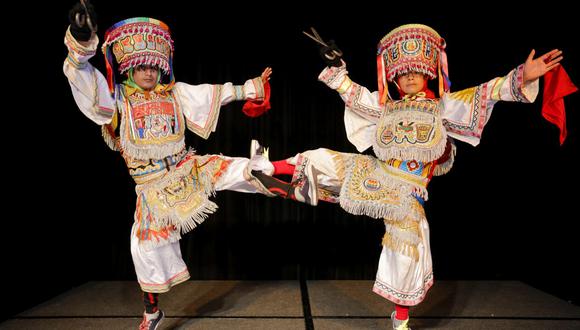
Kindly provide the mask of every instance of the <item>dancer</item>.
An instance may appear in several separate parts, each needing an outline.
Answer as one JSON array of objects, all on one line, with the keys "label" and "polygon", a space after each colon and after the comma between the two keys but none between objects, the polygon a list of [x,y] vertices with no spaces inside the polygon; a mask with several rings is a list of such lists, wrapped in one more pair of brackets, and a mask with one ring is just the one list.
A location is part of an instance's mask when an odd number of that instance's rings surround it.
[{"label": "dancer", "polygon": [[[372,146],[375,156],[342,153],[327,149],[309,150],[288,159],[271,163],[263,147],[256,141],[252,141],[250,174],[267,189],[279,196],[314,205],[320,200],[339,203],[344,210],[355,215],[363,215],[383,220],[386,228],[373,291],[396,304],[391,317],[394,329],[408,329],[408,309],[422,302],[433,283],[433,277],[428,225],[423,206],[428,197],[427,186],[432,177],[447,173],[452,167],[456,151],[454,140],[463,141],[475,146],[479,143],[482,132],[491,115],[494,104],[499,101],[534,102],[538,92],[538,78],[557,67],[562,58],[560,50],[553,50],[537,58],[533,50],[524,63],[503,77],[495,78],[478,86],[451,93],[444,39],[432,28],[418,23],[398,27],[387,34],[378,44],[377,69],[379,90],[375,93],[350,80],[340,51],[333,42],[326,43],[314,32],[312,38],[322,44],[321,55],[328,65],[319,76],[319,80],[338,92],[346,106],[344,117],[347,136],[360,153]],[[438,78],[439,98],[428,86],[428,81]],[[401,98],[394,99],[389,93],[389,83],[394,84]],[[292,182],[285,182],[275,177],[279,175],[292,175]]]},{"label": "dancer", "polygon": [[[116,23],[106,31],[102,48],[106,60],[107,74],[106,78],[87,61],[95,54],[99,40],[96,33],[96,16],[93,6],[87,1],[80,1],[69,12],[70,28],[66,31],[65,42],[69,52],[64,64],[64,72],[69,81],[78,108],[91,120],[102,127],[103,137],[110,148],[120,152],[136,185],[137,200],[131,237],[131,251],[137,278],[143,292],[145,310],[140,329],[157,329],[165,314],[158,308],[158,294],[169,291],[172,287],[187,280],[190,276],[179,247],[180,235],[193,229],[210,214],[217,210],[217,205],[208,198],[219,190],[231,190],[255,194],[258,190],[244,178],[244,171],[248,164],[249,159],[212,155],[198,155],[192,150],[186,149],[184,138],[186,128],[205,140],[215,130],[221,106],[237,100],[248,100],[243,109],[248,116],[257,116],[269,108],[269,80],[272,70],[268,66],[258,78],[248,80],[242,85],[227,83],[220,85],[191,85],[175,81],[172,67],[173,43],[168,26],[159,20],[143,17],[130,18]],[[124,77],[122,83],[116,83],[115,70]]]}]

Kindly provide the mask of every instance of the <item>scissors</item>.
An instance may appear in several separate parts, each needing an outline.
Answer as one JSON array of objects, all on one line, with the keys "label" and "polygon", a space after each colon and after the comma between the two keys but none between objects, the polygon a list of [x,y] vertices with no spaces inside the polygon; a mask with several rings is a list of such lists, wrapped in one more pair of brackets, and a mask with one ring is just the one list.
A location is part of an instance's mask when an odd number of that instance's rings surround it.
[{"label": "scissors", "polygon": [[328,47],[328,51],[324,53],[324,56],[329,60],[333,60],[337,57],[342,57],[343,53],[338,48],[334,47],[334,49],[331,49],[329,45],[325,42],[324,41],[313,27],[310,27],[312,35],[307,32],[303,31],[304,34],[313,40],[317,43],[323,46]]},{"label": "scissors", "polygon": [[83,7],[85,12],[84,16],[79,13],[78,12],[75,16],[75,20],[77,25],[82,27],[86,24],[93,33],[96,33],[97,29],[97,24],[93,25],[93,21],[92,23],[85,1],[86,0],[80,0],[80,2]]}]

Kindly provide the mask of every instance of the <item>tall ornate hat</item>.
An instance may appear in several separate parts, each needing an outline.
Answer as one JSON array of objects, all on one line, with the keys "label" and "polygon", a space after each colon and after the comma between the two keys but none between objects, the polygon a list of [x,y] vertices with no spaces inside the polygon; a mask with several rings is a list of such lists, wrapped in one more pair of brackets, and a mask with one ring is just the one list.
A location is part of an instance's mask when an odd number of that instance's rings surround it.
[{"label": "tall ornate hat", "polygon": [[174,82],[172,69],[173,43],[168,26],[164,23],[156,19],[144,17],[137,17],[124,20],[115,24],[106,31],[105,38],[102,48],[103,53],[105,54],[109,87],[112,93],[114,89],[113,56],[114,55],[118,68],[119,73],[123,73],[130,69],[140,65],[149,65],[158,67],[166,74],[170,75],[170,81]]},{"label": "tall ornate hat", "polygon": [[406,24],[394,29],[382,38],[378,44],[377,57],[377,69],[380,98],[383,104],[388,94],[387,82],[391,82],[395,80],[397,76],[411,72],[418,72],[424,74],[430,79],[435,79],[439,75],[439,94],[449,91],[450,83],[448,76],[447,59],[446,54],[444,50],[446,46],[445,41],[436,31],[428,26],[420,24]]}]

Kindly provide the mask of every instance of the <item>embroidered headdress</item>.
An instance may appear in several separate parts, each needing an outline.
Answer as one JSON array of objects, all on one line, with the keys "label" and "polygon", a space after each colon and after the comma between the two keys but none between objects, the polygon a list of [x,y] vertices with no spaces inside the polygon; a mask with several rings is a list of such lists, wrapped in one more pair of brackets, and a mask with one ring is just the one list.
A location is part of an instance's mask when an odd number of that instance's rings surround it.
[{"label": "embroidered headdress", "polygon": [[106,60],[107,74],[107,79],[111,93],[114,93],[114,88],[113,55],[117,64],[119,73],[123,73],[134,67],[141,65],[149,65],[158,67],[164,73],[170,75],[170,86],[174,81],[172,66],[172,60],[174,47],[169,28],[166,24],[156,19],[144,17],[137,17],[124,20],[115,24],[106,31],[105,38],[102,48]]},{"label": "embroidered headdress", "polygon": [[377,69],[379,90],[381,103],[384,103],[387,97],[389,97],[387,83],[395,80],[397,76],[411,72],[418,72],[423,74],[430,79],[435,79],[439,75],[439,94],[449,91],[450,83],[448,76],[447,60],[445,51],[444,50],[446,46],[445,41],[436,31],[426,25],[418,24],[407,24],[394,29],[382,38],[378,44],[377,57]]}]

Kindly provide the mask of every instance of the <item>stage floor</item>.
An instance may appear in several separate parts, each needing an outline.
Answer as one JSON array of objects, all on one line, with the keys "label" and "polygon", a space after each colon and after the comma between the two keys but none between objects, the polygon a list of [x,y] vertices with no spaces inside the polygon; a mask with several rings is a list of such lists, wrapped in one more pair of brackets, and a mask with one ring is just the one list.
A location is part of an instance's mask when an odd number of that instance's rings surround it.
[{"label": "stage floor", "polygon": [[[277,330],[294,329],[338,330],[347,329],[390,329],[390,322],[386,319],[393,309],[392,304],[372,292],[373,281],[225,281],[187,281],[166,294],[160,295],[160,307],[167,313],[160,329],[273,329]],[[410,326],[414,329],[580,329],[580,307],[576,306],[517,281],[437,281],[425,300],[420,306],[411,309],[412,318]],[[142,308],[140,291],[136,282],[89,282],[22,313],[0,324],[1,329],[136,329],[141,319]]]}]

